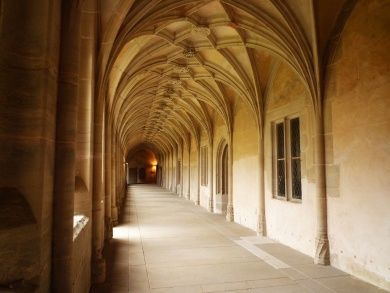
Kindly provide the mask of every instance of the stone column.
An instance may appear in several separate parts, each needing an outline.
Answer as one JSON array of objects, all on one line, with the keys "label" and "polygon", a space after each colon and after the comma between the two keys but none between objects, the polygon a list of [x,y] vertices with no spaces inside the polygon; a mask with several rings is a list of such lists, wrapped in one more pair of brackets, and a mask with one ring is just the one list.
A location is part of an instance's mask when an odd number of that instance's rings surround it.
[{"label": "stone column", "polygon": [[178,185],[177,178],[177,174],[178,170],[177,170],[178,152],[178,147],[176,144],[176,148],[173,151],[172,155],[172,159],[173,175],[173,180],[174,192],[177,196],[178,193],[177,186]]},{"label": "stone column", "polygon": [[233,157],[232,136],[231,134],[229,138],[228,151],[228,197],[227,212],[226,217],[227,221],[232,222],[234,221],[234,217],[233,196]]},{"label": "stone column", "polygon": [[180,176],[181,174],[180,179],[181,185],[180,196],[183,197],[184,197],[184,165],[184,142],[182,139],[181,154]]},{"label": "stone column", "polygon": [[161,176],[160,177],[160,186],[164,188],[165,182],[165,173],[164,156],[162,152],[161,155],[159,157],[159,163]]},{"label": "stone column", "polygon": [[187,188],[188,188],[187,192],[187,196],[186,196],[188,200],[190,200],[190,196],[191,182],[191,140],[189,140],[188,149],[188,184]]},{"label": "stone column", "polygon": [[166,156],[166,179],[167,185],[166,183],[166,187],[169,191],[170,180],[169,167],[169,153],[167,153]]},{"label": "stone column", "polygon": [[58,86],[56,134],[54,185],[54,210],[53,233],[53,247],[52,292],[73,292],[73,277],[74,277],[72,260],[73,248],[73,228],[76,160],[77,117],[78,101],[79,62],[80,46],[80,11],[74,1],[66,1],[62,3],[62,18],[60,66]]},{"label": "stone column", "polygon": [[317,114],[315,120],[316,125],[315,140],[315,159],[316,181],[316,197],[317,219],[316,246],[314,262],[317,264],[328,265],[330,264],[329,255],[329,247],[327,223],[327,199],[326,194],[325,159],[324,145],[325,141],[324,136],[324,127],[323,116]]},{"label": "stone column", "polygon": [[111,125],[109,119],[108,110],[106,107],[105,124],[105,167],[104,171],[105,181],[105,239],[112,239],[112,228],[111,207],[112,190],[111,185],[111,157],[112,153],[111,146]]},{"label": "stone column", "polygon": [[209,195],[209,199],[208,208],[209,212],[213,212],[214,205],[213,198],[213,141],[211,138],[209,142],[208,157],[208,177]]},{"label": "stone column", "polygon": [[[75,199],[75,213],[82,213],[91,219],[92,211],[92,175],[93,141],[93,115],[95,79],[96,42],[96,33],[97,13],[96,0],[88,0],[83,3],[82,7],[81,24],[80,65],[79,93],[78,106],[77,137],[77,152],[76,175],[78,179],[80,187],[75,189],[82,189],[75,195],[81,198]],[[85,184],[86,190],[82,190],[83,184]]]},{"label": "stone column", "polygon": [[259,188],[260,195],[259,193],[258,219],[258,223],[257,232],[259,236],[266,236],[265,210],[265,199],[264,170],[265,166],[264,165],[264,144],[263,133],[260,133],[259,146],[259,186],[260,190]]},{"label": "stone column", "polygon": [[114,226],[118,225],[118,213],[117,204],[116,183],[116,162],[115,158],[116,142],[116,137],[115,129],[112,129],[111,142],[112,140],[111,159],[111,197],[112,195],[111,202],[111,211],[112,225]]},{"label": "stone column", "polygon": [[[201,180],[201,156],[200,145],[200,141],[197,144],[197,150],[198,154],[197,161],[197,169],[198,173],[197,180],[197,184],[198,188],[197,193],[197,197],[195,203],[196,205],[200,205],[200,198]],[[198,139],[200,140],[200,138]]]},{"label": "stone column", "polygon": [[165,170],[164,172],[165,176],[164,181],[164,187],[167,189],[169,189],[169,174],[168,155],[166,152],[164,155],[164,166]]},{"label": "stone column", "polygon": [[105,281],[105,261],[102,254],[104,243],[104,214],[105,210],[104,199],[104,177],[103,160],[104,156],[103,143],[104,134],[103,136],[104,108],[104,104],[102,100],[98,100],[95,106],[94,123],[94,152],[93,175],[93,230],[92,253],[92,283],[100,283]]},{"label": "stone column", "polygon": [[121,210],[122,200],[122,196],[120,188],[120,183],[121,172],[119,164],[120,164],[119,146],[117,145],[119,144],[118,139],[116,139],[115,156],[115,171],[116,175],[115,179],[115,185],[117,201],[118,213],[118,218],[119,218]]},{"label": "stone column", "polygon": [[[0,48],[0,192],[0,210],[8,213],[3,215],[10,221],[0,221],[0,244],[1,250],[0,283],[5,286],[16,281],[21,285],[33,286],[36,292],[50,292],[50,274],[52,259],[52,233],[50,225],[53,215],[53,177],[55,142],[56,108],[61,21],[61,0],[38,0],[34,1],[1,1]],[[22,253],[15,253],[16,248]]]},{"label": "stone column", "polygon": [[169,157],[170,171],[170,191],[173,192],[174,192],[174,175],[173,158],[173,151],[174,153],[173,147],[170,151]]}]

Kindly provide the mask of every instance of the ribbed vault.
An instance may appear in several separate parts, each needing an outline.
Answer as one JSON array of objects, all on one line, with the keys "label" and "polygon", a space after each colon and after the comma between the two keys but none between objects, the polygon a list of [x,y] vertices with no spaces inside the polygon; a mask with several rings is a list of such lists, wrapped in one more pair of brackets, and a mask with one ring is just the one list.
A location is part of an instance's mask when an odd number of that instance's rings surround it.
[{"label": "ribbed vault", "polygon": [[198,144],[202,130],[206,133],[210,142],[213,134],[212,129],[211,114],[219,114],[226,126],[228,136],[232,134],[233,117],[232,113],[235,102],[245,103],[249,107],[258,126],[260,135],[268,89],[272,84],[272,79],[280,63],[285,63],[295,72],[306,88],[315,109],[320,107],[319,97],[318,73],[315,69],[313,54],[314,25],[310,25],[312,12],[302,10],[303,6],[290,7],[291,3],[277,0],[257,1],[220,0],[216,1],[204,0],[155,0],[151,1],[140,0],[136,1],[122,1],[121,5],[129,11],[117,24],[117,32],[113,24],[104,37],[112,42],[110,46],[103,47],[100,58],[100,97],[106,100],[111,123],[118,133],[121,144],[127,153],[140,144],[147,145],[158,153],[166,153],[176,145],[188,145],[192,136]]}]

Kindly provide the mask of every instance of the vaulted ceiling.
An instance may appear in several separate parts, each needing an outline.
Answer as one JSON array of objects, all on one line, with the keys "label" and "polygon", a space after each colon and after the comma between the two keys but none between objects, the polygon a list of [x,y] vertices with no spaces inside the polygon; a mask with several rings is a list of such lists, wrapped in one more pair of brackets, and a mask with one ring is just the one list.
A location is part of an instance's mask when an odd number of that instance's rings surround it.
[{"label": "vaulted ceiling", "polygon": [[[212,119],[213,115],[220,115],[226,126],[228,134],[232,133],[233,109],[235,103],[244,103],[252,110],[253,118],[261,130],[265,100],[274,76],[281,63],[287,65],[302,82],[312,99],[314,109],[319,102],[319,56],[327,44],[322,39],[327,39],[331,32],[331,24],[334,22],[343,1],[328,1],[331,10],[321,1],[315,5],[309,0],[150,0],[111,1],[112,17],[102,16],[104,30],[100,54],[99,83],[100,96],[104,99],[112,122],[127,152],[143,144],[160,153],[182,142],[188,146],[190,134],[198,143],[202,129],[211,140],[213,134]],[[316,12],[321,4],[321,16]],[[320,40],[317,34],[318,30],[322,32]]]}]

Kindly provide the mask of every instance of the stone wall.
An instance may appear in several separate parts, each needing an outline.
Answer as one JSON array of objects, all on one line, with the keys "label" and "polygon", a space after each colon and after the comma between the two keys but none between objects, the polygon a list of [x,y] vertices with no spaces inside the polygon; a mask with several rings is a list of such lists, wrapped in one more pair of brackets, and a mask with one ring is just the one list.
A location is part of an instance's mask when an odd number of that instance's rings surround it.
[{"label": "stone wall", "polygon": [[49,292],[51,264],[53,185],[55,123],[57,88],[57,80],[60,33],[60,1],[37,0],[33,2],[29,1],[1,1],[0,30],[1,37],[0,46],[0,197],[0,218],[12,214],[8,220],[0,219],[0,284],[6,286],[13,282],[15,287],[21,286],[25,291],[35,288],[37,292]]},{"label": "stone wall", "polygon": [[326,144],[328,215],[331,261],[333,265],[358,277],[390,290],[390,245],[390,221],[389,217],[390,195],[390,91],[389,58],[390,42],[389,30],[390,24],[390,4],[385,1],[359,1],[346,24],[336,51],[327,69],[326,106]]},{"label": "stone wall", "polygon": [[235,222],[255,230],[257,230],[259,198],[259,137],[254,115],[244,103],[244,101],[236,104],[234,113],[233,142],[233,193],[234,215]]},{"label": "stone wall", "polygon": [[[313,121],[310,114],[311,104],[306,91],[302,83],[287,65],[281,64],[274,79],[272,88],[267,99],[264,139],[265,149],[265,196],[267,235],[310,256],[314,256],[315,218],[316,220],[315,205],[315,177],[313,165],[314,163],[314,149],[312,137],[313,133],[312,129]],[[272,134],[271,127],[273,122],[292,115],[297,115],[300,119],[301,159],[302,193],[302,202],[297,202],[287,201],[275,198],[273,194],[272,168]]]}]

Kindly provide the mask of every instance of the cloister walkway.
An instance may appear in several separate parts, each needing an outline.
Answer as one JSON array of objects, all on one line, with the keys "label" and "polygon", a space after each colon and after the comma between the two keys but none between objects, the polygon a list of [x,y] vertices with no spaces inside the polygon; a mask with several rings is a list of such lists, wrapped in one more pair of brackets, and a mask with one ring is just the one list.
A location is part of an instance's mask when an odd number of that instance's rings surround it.
[{"label": "cloister walkway", "polygon": [[237,224],[226,222],[223,216],[209,213],[204,209],[161,188],[153,185],[134,185],[128,188],[128,195],[120,225],[114,228],[114,236],[108,252],[108,273],[107,282],[91,291],[96,292],[159,292],[181,293],[204,292],[312,292],[318,293],[327,292],[386,292],[356,279],[341,271],[329,266],[314,265],[311,258],[294,250],[265,238],[257,237],[254,232]]}]

